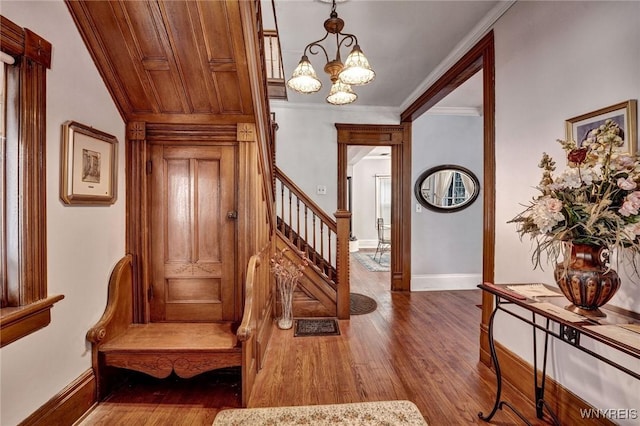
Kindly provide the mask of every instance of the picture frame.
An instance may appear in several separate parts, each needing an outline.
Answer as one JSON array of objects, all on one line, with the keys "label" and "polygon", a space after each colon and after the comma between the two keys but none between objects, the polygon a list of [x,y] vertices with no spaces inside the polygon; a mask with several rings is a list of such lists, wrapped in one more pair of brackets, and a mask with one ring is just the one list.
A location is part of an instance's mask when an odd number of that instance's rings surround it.
[{"label": "picture frame", "polygon": [[617,123],[623,131],[624,144],[621,150],[632,155],[637,154],[637,100],[632,99],[566,120],[566,140],[575,140],[579,148],[590,130],[604,123],[606,119],[611,119]]},{"label": "picture frame", "polygon": [[117,194],[117,148],[118,142],[116,137],[80,123],[73,121],[66,121],[62,126],[61,172],[60,191],[60,198],[67,205],[110,205],[116,202]]}]

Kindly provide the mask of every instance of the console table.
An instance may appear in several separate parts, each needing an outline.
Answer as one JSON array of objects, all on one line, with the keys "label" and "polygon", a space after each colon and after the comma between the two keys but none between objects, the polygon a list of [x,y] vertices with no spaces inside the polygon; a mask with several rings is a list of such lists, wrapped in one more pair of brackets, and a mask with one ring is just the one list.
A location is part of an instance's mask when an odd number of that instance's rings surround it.
[{"label": "console table", "polygon": [[[640,315],[606,306],[601,309],[607,317],[589,317],[576,315],[564,310],[564,306],[569,304],[568,300],[562,296],[558,297],[554,296],[548,297],[543,296],[527,297],[520,293],[509,289],[521,284],[500,284],[485,283],[477,286],[495,296],[495,306],[489,320],[488,334],[491,357],[495,368],[497,383],[495,403],[489,414],[478,413],[479,418],[487,422],[491,420],[497,411],[505,406],[509,408],[527,424],[531,424],[526,417],[506,401],[501,400],[502,377],[494,340],[494,320],[497,312],[501,311],[532,326],[533,334],[533,362],[536,416],[542,420],[545,409],[557,426],[561,423],[544,398],[549,337],[557,339],[635,378],[640,380],[640,371],[632,370],[590,350],[581,344],[581,337],[586,336],[636,359],[640,359],[640,349],[637,344],[640,339],[640,334],[625,328],[621,338],[605,330],[619,331],[609,328],[624,325],[628,328],[638,327],[640,323]],[[538,377],[538,345],[536,329],[544,333],[542,348],[543,352],[541,378]],[[523,314],[512,307],[517,306],[527,311]]]}]

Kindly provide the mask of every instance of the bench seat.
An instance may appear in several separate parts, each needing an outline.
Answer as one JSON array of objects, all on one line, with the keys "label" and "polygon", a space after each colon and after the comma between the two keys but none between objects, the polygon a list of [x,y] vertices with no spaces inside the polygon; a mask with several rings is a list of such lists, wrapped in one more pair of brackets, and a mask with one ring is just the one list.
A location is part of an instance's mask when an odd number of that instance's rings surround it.
[{"label": "bench seat", "polygon": [[158,378],[167,378],[173,371],[181,378],[189,378],[204,372],[227,367],[242,365],[242,349],[238,342],[235,330],[232,323],[148,323],[146,324],[131,324],[119,335],[101,345],[99,351],[105,365],[142,372]]}]

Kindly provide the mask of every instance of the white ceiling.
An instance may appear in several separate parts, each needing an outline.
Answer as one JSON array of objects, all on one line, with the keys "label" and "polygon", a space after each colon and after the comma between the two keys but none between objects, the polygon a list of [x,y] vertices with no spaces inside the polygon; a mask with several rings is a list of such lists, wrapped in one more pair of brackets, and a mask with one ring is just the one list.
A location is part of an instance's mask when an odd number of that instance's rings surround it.
[{"label": "white ceiling", "polygon": [[[338,2],[336,10],[345,23],[343,33],[354,34],[376,73],[376,79],[367,85],[354,88],[359,97],[353,105],[379,106],[405,108],[427,88],[477,41],[482,34],[513,2],[475,0],[469,1],[452,0],[444,1],[418,0],[349,0],[345,2]],[[323,37],[325,33],[323,22],[330,16],[331,4],[322,0],[274,0],[275,10],[285,72],[285,79],[289,78],[300,58],[306,45]],[[289,103],[324,104],[330,87],[330,81],[323,69],[326,59],[321,51],[319,55],[308,55],[323,85],[322,89],[317,94],[305,95],[287,89]],[[475,78],[467,84],[463,94],[458,97],[458,89],[441,103],[450,106],[478,107],[481,103],[481,79]],[[266,29],[274,28],[270,15],[273,8],[270,0],[263,0],[262,7]],[[331,60],[335,55],[335,41],[322,43],[328,50]],[[350,49],[343,47],[341,53],[342,61],[346,58]]]}]

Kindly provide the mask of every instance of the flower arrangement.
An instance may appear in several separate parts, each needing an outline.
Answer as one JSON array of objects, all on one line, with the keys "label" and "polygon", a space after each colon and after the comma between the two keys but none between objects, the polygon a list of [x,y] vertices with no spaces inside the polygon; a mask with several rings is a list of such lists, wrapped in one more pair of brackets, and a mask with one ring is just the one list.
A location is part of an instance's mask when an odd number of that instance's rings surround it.
[{"label": "flower arrangement", "polygon": [[285,254],[289,249],[283,248],[274,255],[270,260],[272,270],[276,278],[277,287],[280,297],[282,311],[282,315],[278,322],[278,326],[283,329],[291,328],[293,323],[292,314],[293,293],[298,283],[299,278],[303,275],[303,271],[308,264],[308,259],[302,254],[302,262],[297,264],[288,259]]},{"label": "flower arrangement", "polygon": [[304,269],[308,264],[307,258],[303,256],[303,261],[299,264],[295,264],[284,255],[289,249],[284,248],[277,252],[270,260],[272,270],[278,282],[282,281],[284,283],[293,283],[294,287],[296,282],[303,274]]},{"label": "flower arrangement", "polygon": [[630,254],[635,266],[635,258],[640,251],[640,165],[637,156],[620,152],[624,135],[618,124],[609,119],[603,124],[591,130],[580,146],[574,141],[557,140],[567,154],[568,168],[554,177],[555,163],[549,155],[544,152],[539,166],[543,171],[538,190],[542,193],[533,199],[526,209],[507,223],[516,223],[520,238],[529,235],[535,242],[535,249],[532,258],[535,267],[540,266],[540,258],[543,253],[556,261],[562,250],[561,242],[602,246],[608,249]]}]

